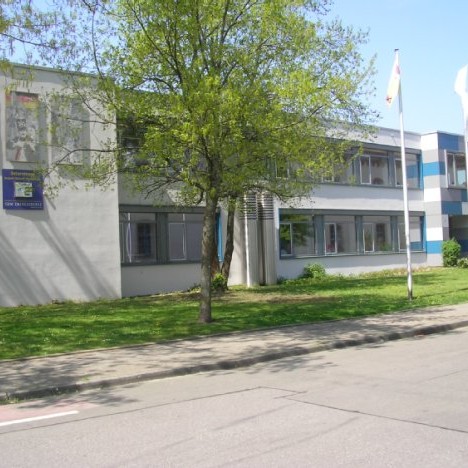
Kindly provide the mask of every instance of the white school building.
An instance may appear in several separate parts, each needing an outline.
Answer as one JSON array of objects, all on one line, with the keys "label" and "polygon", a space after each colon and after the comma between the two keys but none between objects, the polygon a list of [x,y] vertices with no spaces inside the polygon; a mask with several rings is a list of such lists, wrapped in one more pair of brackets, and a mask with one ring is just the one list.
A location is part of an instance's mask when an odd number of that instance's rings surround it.
[{"label": "white school building", "polygon": [[[37,68],[32,71],[18,66],[15,77],[5,71],[0,78],[0,136],[2,208],[0,212],[0,306],[46,303],[65,300],[88,301],[100,298],[115,298],[188,289],[199,282],[203,207],[198,206],[182,208],[174,204],[170,192],[161,194],[157,205],[150,200],[130,194],[117,179],[107,190],[90,186],[84,178],[63,186],[54,198],[43,192],[37,169],[51,164],[69,153],[68,165],[86,164],[87,153],[73,150],[87,145],[94,148],[116,139],[115,127],[101,124],[71,98],[47,99],[63,87],[63,77],[54,70]],[[238,215],[235,227],[235,247],[229,284],[274,284],[280,278],[298,277],[306,264],[321,263],[329,273],[347,274],[406,267],[406,253],[399,129],[380,128],[375,138],[365,142],[361,156],[350,158],[346,173],[334,175],[315,186],[311,196],[287,205],[266,194],[246,196],[247,213]],[[438,132],[423,134],[405,132],[412,263],[414,267],[442,265],[442,242],[453,237],[459,241],[464,253],[468,253],[468,205],[464,138],[460,135]],[[217,227],[219,255],[222,260],[227,214],[220,206]],[[62,118],[67,113],[79,118]]]}]

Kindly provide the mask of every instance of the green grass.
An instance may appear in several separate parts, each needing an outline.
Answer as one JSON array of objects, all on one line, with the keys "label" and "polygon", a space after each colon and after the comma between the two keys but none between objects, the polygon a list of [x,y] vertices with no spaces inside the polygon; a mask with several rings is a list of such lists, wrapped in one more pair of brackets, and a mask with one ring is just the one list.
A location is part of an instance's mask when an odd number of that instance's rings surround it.
[{"label": "green grass", "polygon": [[330,276],[322,280],[300,279],[273,286],[248,289],[232,288],[227,294],[213,299],[213,323],[207,325],[198,323],[198,298],[196,293],[181,293],[85,303],[67,303],[9,308],[0,308],[0,359],[7,359],[67,352],[72,351],[161,341],[227,332],[358,317],[420,307],[468,302],[468,269],[440,268],[414,272],[414,301],[407,301],[406,272],[384,272],[380,274],[345,277]]}]

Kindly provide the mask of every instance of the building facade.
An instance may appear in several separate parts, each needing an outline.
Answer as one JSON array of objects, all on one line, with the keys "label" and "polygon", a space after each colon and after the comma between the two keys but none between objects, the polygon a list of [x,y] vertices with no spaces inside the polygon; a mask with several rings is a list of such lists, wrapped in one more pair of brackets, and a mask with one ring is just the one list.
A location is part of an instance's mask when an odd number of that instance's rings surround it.
[{"label": "building facade", "polygon": [[[39,170],[57,161],[63,169],[72,166],[77,168],[86,162],[87,152],[78,150],[84,147],[96,147],[109,138],[115,138],[113,132],[97,122],[76,102],[67,98],[64,81],[60,74],[50,70],[35,69],[32,76],[30,70],[20,67],[0,75],[0,136],[2,209],[0,213],[0,306],[10,306],[68,300],[87,301],[103,297],[116,298],[121,296],[121,271],[119,255],[118,212],[118,194],[115,186],[106,191],[90,186],[85,179],[75,180],[73,188],[67,183],[54,198],[43,191]],[[71,157],[63,159],[65,154]]]},{"label": "building facade", "polygon": [[[3,205],[0,215],[0,305],[38,304],[59,300],[89,300],[149,294],[188,289],[199,282],[203,206],[179,207],[172,192],[159,193],[157,200],[149,200],[127,190],[123,175],[106,190],[90,185],[86,179],[75,179],[73,187],[66,183],[53,198],[43,191],[37,169],[59,162],[57,168],[84,165],[90,156],[83,148],[97,148],[117,138],[114,126],[104,125],[67,93],[60,72],[37,68],[28,79],[20,77],[27,70],[20,67],[13,73],[4,73],[0,98],[0,139]],[[380,128],[374,139],[364,142],[360,155],[350,154],[348,165],[320,179],[308,197],[285,204],[266,194],[247,194],[244,199],[245,209],[237,216],[235,226],[235,248],[229,284],[275,284],[279,278],[297,278],[308,263],[321,263],[329,273],[352,274],[406,266],[400,137],[399,130]],[[455,236],[464,253],[468,253],[468,209],[465,144],[462,136],[439,132],[421,134],[406,132],[405,139],[412,263],[414,267],[442,265],[442,242]],[[226,231],[226,213],[220,206],[217,230],[220,259]]]}]

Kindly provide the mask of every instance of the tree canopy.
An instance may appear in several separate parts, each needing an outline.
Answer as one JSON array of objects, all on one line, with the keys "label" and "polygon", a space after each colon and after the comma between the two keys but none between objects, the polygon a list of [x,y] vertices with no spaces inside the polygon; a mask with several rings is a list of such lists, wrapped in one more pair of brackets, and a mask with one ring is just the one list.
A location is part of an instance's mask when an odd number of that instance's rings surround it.
[{"label": "tree canopy", "polygon": [[0,5],[0,61],[5,64],[12,60],[31,63],[38,62],[43,51],[52,50],[56,51],[60,47],[59,34],[74,16],[72,11],[67,8],[70,3],[66,0],[49,0],[45,2],[30,0],[3,0]]},{"label": "tree canopy", "polygon": [[[60,53],[41,55],[47,64],[69,71],[86,71],[94,73],[94,99],[118,116],[124,134],[133,128],[137,153],[130,177],[136,189],[149,194],[177,184],[182,202],[195,204],[203,201],[205,209],[202,249],[201,301],[200,320],[211,321],[211,257],[213,252],[216,209],[220,202],[250,191],[267,191],[283,199],[309,193],[315,176],[328,171],[341,161],[348,145],[350,128],[356,134],[365,130],[373,115],[366,103],[372,66],[363,60],[358,47],[367,39],[361,32],[343,26],[338,19],[326,21],[330,0],[74,0],[76,19],[59,35]],[[130,161],[122,161],[122,151],[107,153],[92,170],[96,176],[127,167]],[[276,177],[280,173],[287,173],[288,177]]]}]

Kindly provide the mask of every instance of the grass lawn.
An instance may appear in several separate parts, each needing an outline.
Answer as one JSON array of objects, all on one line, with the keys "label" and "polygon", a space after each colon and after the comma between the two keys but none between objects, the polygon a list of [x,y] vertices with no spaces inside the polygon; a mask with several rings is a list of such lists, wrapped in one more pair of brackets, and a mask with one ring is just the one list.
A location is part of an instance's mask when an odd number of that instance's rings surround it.
[{"label": "grass lawn", "polygon": [[161,341],[227,332],[356,317],[421,307],[468,302],[468,269],[444,268],[436,268],[414,272],[414,299],[411,303],[407,301],[406,272],[384,272],[380,274],[346,277],[330,276],[322,280],[304,279],[287,282],[279,285],[249,289],[233,288],[225,294],[213,300],[213,323],[206,325],[197,323],[198,313],[198,298],[196,293],[180,293],[86,303],[66,303],[8,308],[0,308],[0,359],[18,358],[79,350]]}]

